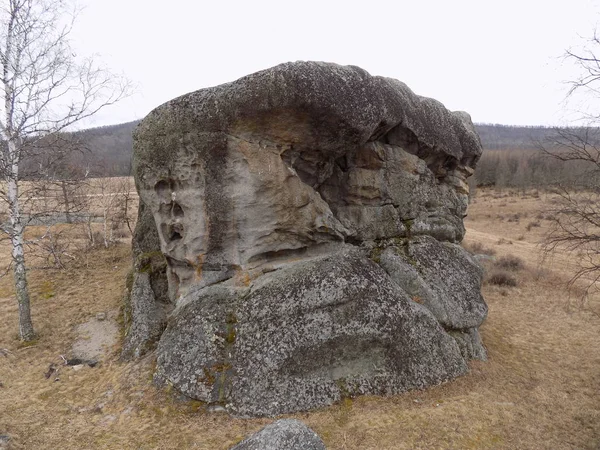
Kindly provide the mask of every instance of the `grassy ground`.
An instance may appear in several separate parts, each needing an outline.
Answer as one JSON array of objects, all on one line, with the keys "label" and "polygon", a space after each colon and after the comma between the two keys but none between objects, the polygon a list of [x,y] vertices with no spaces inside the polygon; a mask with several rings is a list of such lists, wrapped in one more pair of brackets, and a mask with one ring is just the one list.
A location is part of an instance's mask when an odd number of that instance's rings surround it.
[{"label": "grassy ground", "polygon": [[[496,256],[515,255],[524,260],[526,268],[515,273],[518,287],[484,285],[484,294],[491,311],[481,330],[489,355],[489,362],[472,362],[470,374],[442,386],[388,398],[362,397],[310,413],[295,414],[323,437],[328,449],[501,449],[597,449],[600,444],[600,317],[588,309],[597,307],[593,300],[585,309],[579,308],[576,294],[566,292],[562,286],[572,268],[572,255],[559,255],[540,268],[540,252],[536,245],[548,225],[542,214],[544,205],[552,201],[551,196],[502,195],[491,191],[480,191],[468,213],[466,246],[481,245],[496,252]],[[0,348],[11,352],[0,358],[0,432],[12,435],[14,448],[38,449],[47,448],[76,449],[84,448],[145,449],[195,448],[225,449],[273,420],[269,419],[247,420],[229,418],[225,413],[204,413],[196,403],[180,403],[167,393],[154,388],[150,382],[153,365],[152,355],[137,365],[117,362],[118,346],[103,365],[78,371],[63,367],[57,381],[43,377],[50,363],[60,361],[60,355],[67,353],[75,337],[74,328],[99,312],[118,309],[131,256],[126,245],[106,250],[94,250],[66,271],[32,271],[33,318],[41,337],[33,347],[21,348],[16,337],[17,310],[8,279],[0,279]]]}]

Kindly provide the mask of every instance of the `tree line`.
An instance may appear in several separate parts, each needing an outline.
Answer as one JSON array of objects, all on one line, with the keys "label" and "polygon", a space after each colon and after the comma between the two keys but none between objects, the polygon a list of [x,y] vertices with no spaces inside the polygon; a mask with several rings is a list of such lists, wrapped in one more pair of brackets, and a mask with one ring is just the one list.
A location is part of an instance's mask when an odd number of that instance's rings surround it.
[{"label": "tree line", "polygon": [[[479,186],[506,187],[542,187],[557,181],[568,182],[580,181],[579,176],[585,169],[585,164],[579,163],[563,164],[555,158],[549,158],[541,149],[553,144],[559,131],[553,127],[535,126],[518,126],[494,124],[476,124],[475,127],[482,141],[484,152],[476,170],[473,181]],[[125,176],[130,175],[133,139],[132,133],[138,121],[83,130],[72,134],[72,138],[77,141],[81,151],[71,152],[65,166],[71,166],[71,171],[57,172],[59,178],[64,178],[70,173],[79,173],[85,169],[92,176]]]},{"label": "tree line", "polygon": [[[72,133],[70,138],[78,142],[80,152],[72,152],[69,156],[68,165],[86,168],[97,176],[125,176],[129,174],[133,144],[132,133],[139,121],[133,121],[124,123],[88,129]],[[518,126],[494,124],[476,124],[475,127],[481,139],[483,146],[488,154],[490,150],[513,151],[525,151],[538,150],[540,142],[545,142],[554,135],[555,129],[550,127],[536,126]],[[529,158],[532,153],[523,153],[525,158]],[[492,160],[496,158],[494,152]],[[518,156],[513,152],[513,157]]]}]

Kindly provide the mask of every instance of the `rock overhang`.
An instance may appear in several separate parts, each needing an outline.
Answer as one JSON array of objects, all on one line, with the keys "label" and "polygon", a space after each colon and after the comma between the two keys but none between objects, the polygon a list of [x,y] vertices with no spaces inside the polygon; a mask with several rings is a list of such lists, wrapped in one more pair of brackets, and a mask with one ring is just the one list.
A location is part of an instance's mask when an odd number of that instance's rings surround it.
[{"label": "rock overhang", "polygon": [[[198,132],[233,134],[241,137],[257,135],[262,139],[269,138],[292,145],[310,146],[331,153],[380,139],[395,128],[400,127],[410,133],[419,146],[454,159],[461,165],[473,168],[482,153],[481,143],[466,112],[450,112],[437,100],[416,95],[403,83],[395,79],[373,76],[355,66],[340,66],[335,64],[318,62],[297,62],[283,64],[216,87],[203,89],[176,98],[156,108],[137,126],[136,135],[154,135],[155,140],[185,128],[193,128]],[[135,168],[138,176],[143,175],[143,163],[146,158],[154,163],[163,156],[158,149],[159,156],[145,150],[138,151],[139,166]]]}]

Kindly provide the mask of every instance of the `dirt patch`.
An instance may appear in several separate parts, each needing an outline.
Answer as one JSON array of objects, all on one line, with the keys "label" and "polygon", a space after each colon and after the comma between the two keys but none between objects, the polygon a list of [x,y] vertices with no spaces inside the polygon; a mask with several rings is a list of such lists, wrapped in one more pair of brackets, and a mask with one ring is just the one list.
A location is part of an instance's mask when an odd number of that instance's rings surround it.
[{"label": "dirt patch", "polygon": [[72,357],[89,361],[100,361],[106,359],[117,342],[119,335],[119,327],[116,320],[118,313],[117,311],[113,311],[108,314],[100,313],[89,321],[77,326],[75,330],[78,336],[72,347]]}]

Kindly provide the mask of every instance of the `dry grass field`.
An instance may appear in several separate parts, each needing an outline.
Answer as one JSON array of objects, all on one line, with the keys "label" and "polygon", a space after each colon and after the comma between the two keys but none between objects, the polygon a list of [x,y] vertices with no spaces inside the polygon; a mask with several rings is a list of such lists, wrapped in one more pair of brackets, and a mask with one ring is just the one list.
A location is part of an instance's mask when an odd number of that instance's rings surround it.
[{"label": "dry grass field", "polygon": [[[544,218],[545,206],[552,202],[552,194],[511,194],[480,190],[469,210],[465,247],[494,251],[496,258],[513,255],[524,261],[524,268],[512,267],[517,286],[499,286],[486,283],[483,292],[491,310],[481,332],[490,357],[488,362],[472,362],[470,374],[441,386],[387,398],[361,397],[313,412],[294,415],[321,435],[329,449],[596,449],[600,446],[600,304],[594,297],[582,306],[577,292],[567,292],[563,286],[572,271],[575,255],[561,254],[543,262],[538,244],[549,224]],[[44,378],[49,365],[68,353],[75,336],[75,327],[101,312],[117,310],[121,302],[126,275],[130,265],[130,250],[125,243],[108,249],[97,249],[81,255],[65,270],[35,270],[30,275],[34,322],[41,338],[30,347],[21,347],[17,338],[17,311],[8,276],[0,280],[0,349],[8,350],[0,355],[0,434],[9,434],[14,449],[185,449],[226,449],[273,419],[244,420],[231,418],[225,414],[206,412],[197,402],[183,402],[151,385],[152,355],[138,364],[118,362],[118,344],[101,366],[75,371],[67,366],[60,368],[59,381]]]},{"label": "dry grass field", "polygon": [[[77,182],[66,182],[70,202],[79,197],[87,197],[88,200],[85,205],[87,211],[93,214],[102,215],[102,210],[107,197],[112,197],[126,191],[130,192],[131,196],[137,199],[137,195],[132,177],[109,177],[105,178],[92,178],[81,180]],[[21,203],[21,209],[24,214],[33,214],[50,210],[57,212],[64,211],[62,186],[60,181],[40,181],[32,182],[24,181],[20,183]],[[8,215],[8,206],[7,202],[0,202],[0,215]],[[0,181],[0,189],[5,189],[4,183]]]}]

